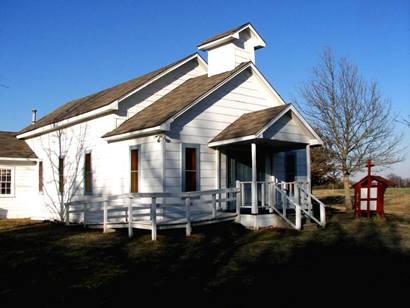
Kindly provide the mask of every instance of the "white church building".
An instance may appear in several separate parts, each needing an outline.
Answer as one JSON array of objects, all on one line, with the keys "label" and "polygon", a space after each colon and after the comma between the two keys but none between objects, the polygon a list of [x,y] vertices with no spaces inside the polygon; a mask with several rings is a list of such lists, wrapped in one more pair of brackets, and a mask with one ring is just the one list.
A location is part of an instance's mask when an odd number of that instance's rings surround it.
[{"label": "white church building", "polygon": [[249,22],[248,23],[210,38],[197,46],[199,50],[207,52],[207,63],[197,52],[157,70],[91,95],[68,102],[38,120],[34,112],[32,124],[16,133],[0,132],[0,218],[60,219],[70,223],[83,223],[92,227],[116,228],[127,227],[131,235],[133,228],[151,229],[154,239],[158,228],[184,227],[190,235],[192,225],[234,220],[252,228],[286,225],[300,230],[308,219],[321,226],[325,224],[324,205],[310,193],[310,147],[322,145],[322,140],[293,105],[286,103],[256,67],[256,52],[267,44]]}]

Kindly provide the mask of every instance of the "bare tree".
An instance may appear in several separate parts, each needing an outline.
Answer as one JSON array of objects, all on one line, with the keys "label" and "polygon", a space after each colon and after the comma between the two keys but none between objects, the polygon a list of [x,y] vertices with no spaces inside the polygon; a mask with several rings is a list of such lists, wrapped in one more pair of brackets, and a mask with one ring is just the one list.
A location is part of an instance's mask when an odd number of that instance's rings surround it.
[{"label": "bare tree", "polygon": [[[57,130],[55,132],[44,135],[40,139],[42,148],[44,152],[48,168],[46,173],[44,173],[45,177],[44,194],[48,200],[47,205],[50,211],[54,213],[63,222],[65,215],[65,203],[71,201],[74,196],[80,191],[83,181],[83,169],[81,164],[85,149],[85,140],[87,129],[85,124],[66,132],[69,128]],[[60,178],[60,159],[64,159],[64,163],[62,167],[64,176]],[[61,180],[64,182],[60,186]]]},{"label": "bare tree", "polygon": [[314,68],[311,79],[304,83],[301,88],[301,93],[306,103],[302,108],[310,121],[318,127],[323,137],[326,146],[334,155],[334,161],[343,178],[345,194],[345,206],[347,211],[351,211],[352,207],[350,189],[350,176],[365,168],[367,159],[372,159],[379,167],[395,163],[401,160],[400,136],[396,135],[394,131],[394,120],[391,114],[390,101],[381,96],[376,82],[367,82],[359,73],[357,66],[351,63],[345,58],[336,59],[331,49],[326,49],[322,54],[320,63]]},{"label": "bare tree", "polygon": [[409,114],[408,119],[404,119],[404,123],[410,128],[410,116]]}]

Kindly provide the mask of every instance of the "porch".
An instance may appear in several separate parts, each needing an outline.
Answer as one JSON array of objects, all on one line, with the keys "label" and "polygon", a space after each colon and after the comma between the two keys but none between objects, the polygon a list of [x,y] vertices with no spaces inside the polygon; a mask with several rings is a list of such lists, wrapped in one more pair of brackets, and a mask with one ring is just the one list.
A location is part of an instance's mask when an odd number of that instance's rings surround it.
[{"label": "porch", "polygon": [[[180,228],[185,228],[187,236],[191,235],[193,226],[217,223],[225,221],[234,221],[254,229],[264,226],[257,221],[268,221],[269,226],[288,227],[301,230],[304,222],[308,219],[322,227],[326,225],[325,208],[324,204],[307,192],[301,183],[288,183],[258,182],[257,186],[261,188],[262,193],[257,209],[260,215],[251,215],[247,214],[249,207],[245,201],[247,193],[245,187],[251,183],[237,181],[234,188],[194,192],[176,193],[138,193],[110,196],[102,196],[65,203],[65,224],[82,223],[85,227],[96,228],[102,228],[105,233],[110,229],[127,228],[129,237],[133,237],[133,228],[151,230],[152,241],[157,239],[157,230]],[[314,205],[318,206],[318,210],[314,210]]]}]

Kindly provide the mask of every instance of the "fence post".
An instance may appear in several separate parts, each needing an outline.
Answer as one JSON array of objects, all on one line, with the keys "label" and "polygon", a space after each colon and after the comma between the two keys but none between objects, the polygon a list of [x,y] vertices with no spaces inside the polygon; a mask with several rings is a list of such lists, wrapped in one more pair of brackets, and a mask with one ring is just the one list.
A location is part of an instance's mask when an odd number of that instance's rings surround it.
[{"label": "fence post", "polygon": [[282,203],[282,212],[284,217],[286,217],[286,192],[285,193],[282,189],[281,193]]},{"label": "fence post", "polygon": [[294,198],[293,198],[295,202],[296,203],[300,205],[301,205],[300,198],[300,192],[298,182],[295,182],[294,185]]},{"label": "fence post", "polygon": [[244,206],[245,204],[245,183],[240,183],[241,196],[240,200],[241,198],[241,206]]},{"label": "fence post", "polygon": [[152,227],[152,231],[151,233],[153,242],[154,241],[156,241],[157,237],[157,229],[156,212],[156,208],[157,206],[156,201],[156,197],[152,197],[151,200],[151,213]]},{"label": "fence post", "polygon": [[216,194],[212,194],[212,218],[216,218]]},{"label": "fence post", "polygon": [[261,185],[261,205],[263,209],[265,206],[265,182],[262,182]]},{"label": "fence post", "polygon": [[295,226],[297,230],[301,230],[302,217],[301,212],[301,207],[298,205],[296,205],[295,210],[296,215]]},{"label": "fence post", "polygon": [[272,208],[275,207],[276,209],[276,194],[277,196],[276,187],[276,183],[274,183],[276,182],[272,183]]},{"label": "fence post", "polygon": [[128,210],[128,232],[129,238],[132,238],[133,236],[133,227],[132,222],[133,218],[132,207],[132,197],[129,197]]},{"label": "fence post", "polygon": [[106,233],[107,231],[108,216],[107,201],[105,201],[107,200],[103,201],[103,232]]},{"label": "fence post", "polygon": [[326,226],[326,219],[325,206],[322,204],[320,204],[320,218],[321,226],[324,227]]},{"label": "fence post", "polygon": [[186,236],[190,236],[192,231],[191,221],[190,204],[191,202],[190,197],[188,197],[185,199],[186,213],[186,221],[187,219],[186,228]]},{"label": "fence post", "polygon": [[240,209],[242,200],[241,199],[242,192],[241,189],[241,185],[240,181],[237,180],[236,183],[236,188],[238,191],[236,193],[236,212],[237,216],[236,218],[236,222],[240,222]]},{"label": "fence post", "polygon": [[65,223],[68,227],[69,223],[69,203],[67,203],[69,202],[65,203]]},{"label": "fence post", "polygon": [[88,212],[87,214],[88,210],[88,203],[84,203],[83,218],[83,226],[85,227],[87,226]]}]

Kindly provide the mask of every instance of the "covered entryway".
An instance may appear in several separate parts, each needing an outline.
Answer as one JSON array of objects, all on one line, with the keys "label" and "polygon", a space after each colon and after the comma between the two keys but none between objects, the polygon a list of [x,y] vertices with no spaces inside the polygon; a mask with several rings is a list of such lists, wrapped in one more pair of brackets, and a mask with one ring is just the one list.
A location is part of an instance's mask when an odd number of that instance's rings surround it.
[{"label": "covered entryway", "polygon": [[[215,137],[208,145],[226,156],[227,187],[241,187],[241,213],[255,216],[276,213],[287,221],[287,209],[293,210],[295,221],[294,226],[299,229],[298,216],[303,212],[313,217],[312,206],[312,196],[310,190],[310,146],[315,145],[320,145],[322,141],[301,117],[292,105],[284,105],[245,114]],[[217,164],[220,174],[222,170],[220,160]],[[216,156],[220,159],[220,155]]]}]

